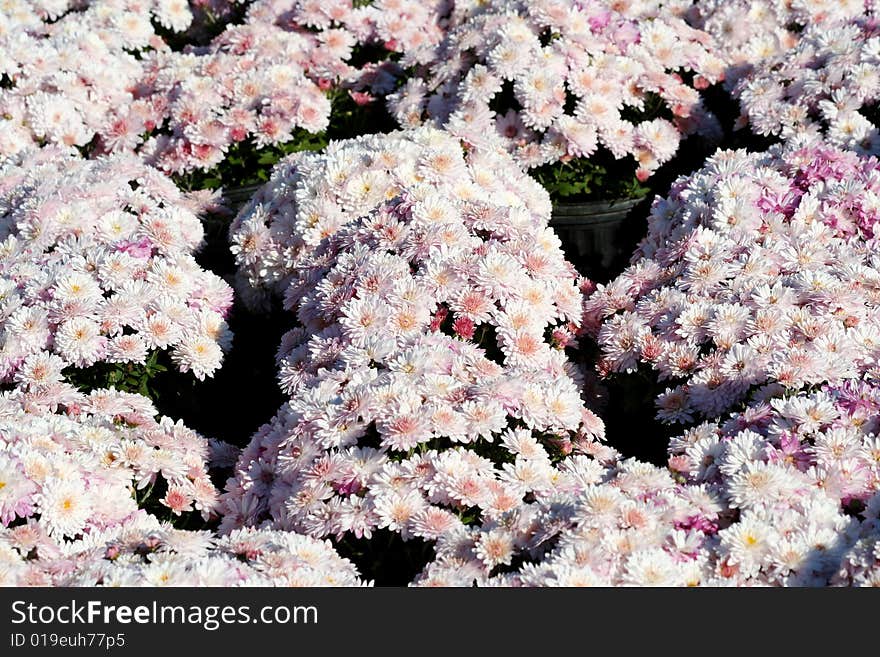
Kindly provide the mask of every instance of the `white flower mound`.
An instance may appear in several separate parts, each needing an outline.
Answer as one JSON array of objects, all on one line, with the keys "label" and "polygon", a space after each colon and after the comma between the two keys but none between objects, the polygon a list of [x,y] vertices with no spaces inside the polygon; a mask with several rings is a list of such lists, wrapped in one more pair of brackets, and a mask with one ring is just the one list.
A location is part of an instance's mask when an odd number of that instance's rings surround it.
[{"label": "white flower mound", "polygon": [[[293,533],[267,530],[241,530],[221,538],[207,531],[190,531],[178,530],[144,515],[123,527],[96,533],[53,550],[46,547],[43,537],[26,525],[7,530],[0,529],[0,583],[15,586],[130,586],[153,587],[165,586],[216,587],[259,586],[308,587],[323,586],[361,586],[369,583],[361,580],[355,567],[336,553],[329,541],[321,541]],[[41,555],[38,559],[27,558],[33,549]]]},{"label": "white flower mound", "polygon": [[[703,105],[699,90],[723,78],[724,62],[715,55],[711,36],[684,23],[677,3],[576,2],[571,0],[491,1],[476,6],[456,6],[451,27],[435,51],[433,60],[389,97],[390,109],[401,125],[413,127],[428,119],[476,147],[504,147],[526,168],[577,158],[590,158],[601,145],[619,160],[631,156],[642,181],[675,155],[682,137],[696,132],[708,138],[718,133],[718,121]],[[661,105],[669,118],[653,117]],[[693,84],[684,81],[682,76],[693,73]],[[640,119],[632,119],[631,114],[645,112]]]},{"label": "white flower mound", "polygon": [[467,509],[478,506],[486,515],[498,514],[552,487],[553,459],[604,432],[602,423],[585,407],[579,391],[579,374],[562,351],[578,324],[580,299],[575,270],[564,260],[559,241],[547,226],[551,206],[545,192],[520,171],[507,154],[464,153],[459,141],[442,132],[426,128],[332,144],[323,154],[299,154],[282,163],[233,224],[233,243],[243,278],[264,293],[283,294],[286,306],[296,312],[302,326],[287,334],[279,351],[279,381],[292,400],[256,434],[240,460],[225,498],[224,529],[263,523],[320,536],[369,536],[377,527],[430,540],[461,525]]},{"label": "white flower mound", "polygon": [[205,439],[182,424],[166,418],[156,419],[157,411],[146,397],[107,389],[84,394],[77,392],[61,414],[34,407],[20,389],[0,395],[0,523],[5,527],[24,527],[43,538],[45,550],[59,549],[67,541],[124,526],[143,515],[148,502],[173,516],[196,511],[206,520],[216,516],[218,493],[208,475],[210,461],[230,460],[230,446]]},{"label": "white flower mound", "polygon": [[61,374],[66,367],[86,368],[98,362],[144,364],[154,350],[168,350],[178,369],[202,379],[217,370],[232,339],[225,318],[232,301],[232,290],[222,279],[201,267],[192,256],[203,241],[203,228],[197,215],[200,199],[184,196],[169,179],[127,154],[87,161],[50,147],[22,158],[0,162],[0,293],[3,299],[0,320],[0,381],[12,379],[48,404],[64,402],[72,392]]}]

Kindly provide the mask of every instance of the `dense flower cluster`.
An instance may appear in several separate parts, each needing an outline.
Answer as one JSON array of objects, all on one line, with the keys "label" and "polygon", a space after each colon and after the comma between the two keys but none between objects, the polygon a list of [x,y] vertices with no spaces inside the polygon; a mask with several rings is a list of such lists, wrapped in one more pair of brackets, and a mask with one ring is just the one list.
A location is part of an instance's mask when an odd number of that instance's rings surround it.
[{"label": "dense flower cluster", "polygon": [[[1,394],[0,402],[0,525],[15,527],[27,519],[26,527],[60,547],[68,540],[127,525],[132,519],[144,514],[145,505],[156,506],[172,516],[197,510],[206,520],[216,515],[218,494],[207,473],[213,445],[178,422],[165,418],[154,420],[157,413],[148,398],[109,389],[84,394],[72,392],[64,405],[64,415],[38,405],[20,390]],[[216,442],[213,446],[219,460],[230,459],[230,447]]]},{"label": "dense flower cluster", "polygon": [[139,97],[139,87],[145,76],[143,54],[150,50],[168,50],[150,20],[170,30],[184,30],[191,24],[192,16],[187,0],[95,0],[91,2],[8,0],[0,13],[0,79],[7,84],[0,84],[0,156],[15,154],[47,143],[83,147],[91,145],[99,152],[132,148],[140,143],[141,135],[155,125],[153,108]]},{"label": "dense flower cluster", "polygon": [[583,455],[569,457],[557,467],[551,489],[538,501],[521,504],[507,512],[484,520],[478,527],[458,527],[440,537],[435,548],[437,556],[413,582],[420,586],[527,586],[698,585],[707,581],[710,571],[709,547],[717,531],[718,519],[723,504],[704,488],[679,486],[667,472],[649,464],[618,460],[619,454],[601,447],[596,459]]},{"label": "dense flower cluster", "polygon": [[[452,0],[378,0],[368,3],[355,3],[350,0],[258,0],[248,7],[248,20],[255,22],[273,23],[287,28],[296,27],[315,30],[323,42],[347,41],[349,45],[376,45],[391,53],[399,53],[404,66],[425,63],[431,59],[435,48],[443,38],[448,16],[451,11]],[[332,52],[334,43],[326,49]]]},{"label": "dense flower cluster", "polygon": [[[821,489],[845,507],[855,501],[865,503],[880,487],[880,440],[876,437],[880,424],[880,390],[875,383],[853,380],[838,386],[825,386],[821,390],[774,398],[754,404],[721,423],[703,423],[673,441],[670,446],[672,468],[696,483],[715,483],[727,480],[728,496],[752,503],[786,499],[797,482],[790,477],[806,475],[810,487]],[[767,468],[777,463],[790,469],[788,479],[766,475]]]},{"label": "dense flower cluster", "polygon": [[872,12],[853,20],[828,24],[820,23],[808,26],[796,46],[762,62],[734,88],[734,95],[740,100],[743,117],[754,132],[763,135],[777,135],[787,139],[805,134],[824,133],[832,144],[872,155],[880,152],[880,136],[875,125],[864,115],[864,110],[872,108],[880,97],[880,28]]},{"label": "dense flower cluster", "polygon": [[107,21],[103,26],[140,32],[146,31],[143,21],[154,21],[168,30],[183,31],[190,27],[195,15],[209,9],[219,15],[229,11],[232,6],[243,0],[4,0],[2,17],[5,29],[13,30],[23,28],[29,30],[40,30],[61,20],[80,17],[84,15],[103,18]]},{"label": "dense flower cluster", "polygon": [[[434,3],[388,0],[355,9],[349,1],[332,3],[266,0],[250,4],[243,25],[231,25],[207,46],[189,46],[181,52],[170,50],[150,20],[167,29],[181,31],[192,25],[192,8],[199,14],[223,15],[234,4],[227,1],[188,3],[184,0],[98,0],[87,3],[48,3],[46,7],[14,3],[7,14],[0,16],[0,73],[9,83],[0,88],[0,155],[11,155],[49,143],[89,148],[93,154],[139,150],[147,161],[170,173],[211,168],[222,161],[229,147],[252,136],[256,148],[290,141],[296,128],[318,134],[329,126],[331,107],[328,91],[346,87],[362,105],[393,89],[398,65],[387,59],[390,52],[402,53],[404,63],[425,61],[443,34],[439,23],[447,11],[442,0]],[[351,65],[354,50],[372,44],[381,45],[381,53],[371,61]]]},{"label": "dense flower cluster", "polygon": [[357,586],[363,585],[355,567],[337,554],[329,543],[289,532],[244,529],[219,537],[210,532],[177,530],[148,516],[138,516],[125,526],[97,532],[81,539],[60,545],[52,541],[38,525],[28,524],[0,530],[0,585],[31,586]]},{"label": "dense flower cluster", "polygon": [[215,372],[232,337],[224,318],[232,302],[232,290],[221,278],[199,267],[192,254],[202,243],[203,228],[195,212],[206,199],[199,196],[184,196],[168,178],[129,155],[118,155],[91,161],[83,160],[56,149],[44,149],[0,166],[0,380],[13,380],[36,394],[53,397],[66,367],[86,368],[98,362],[143,364],[154,350],[169,350],[176,367],[201,379]]},{"label": "dense flower cluster", "polygon": [[862,535],[858,541],[844,553],[839,567],[831,581],[831,585],[842,586],[877,587],[880,582],[880,538],[878,538],[878,523],[880,523],[880,495],[876,495],[870,502],[866,514],[867,518],[862,525]]},{"label": "dense flower cluster", "polygon": [[752,69],[755,64],[786,51],[797,43],[798,34],[790,28],[796,23],[791,4],[782,0],[697,0],[688,13],[689,23],[710,34],[715,40],[716,47],[729,66],[725,75],[725,85],[729,87]]},{"label": "dense flower cluster", "polygon": [[880,275],[874,228],[878,218],[879,163],[820,143],[786,150],[778,147],[767,153],[719,152],[698,172],[677,182],[667,199],[658,199],[653,206],[648,233],[633,259],[633,263],[619,278],[599,287],[585,303],[586,325],[596,334],[603,351],[601,366],[605,371],[632,371],[644,364],[677,384],[659,399],[659,418],[669,422],[687,422],[697,416],[716,417],[768,383],[793,389],[851,378],[877,370]]},{"label": "dense flower cluster", "polygon": [[[273,25],[245,24],[228,28],[206,47],[183,53],[156,53],[147,66],[145,98],[153,111],[152,124],[161,128],[161,133],[147,140],[142,149],[146,161],[170,172],[181,172],[196,168],[209,169],[222,161],[229,146],[251,137],[257,147],[289,141],[297,127],[312,133],[322,132],[329,123],[331,104],[319,80],[337,80],[347,66],[344,61],[350,54],[351,43],[343,39],[335,49],[328,48],[312,34],[287,31]],[[138,144],[143,127],[138,121],[132,121],[120,126],[119,144],[133,148]]]},{"label": "dense flower cluster", "polygon": [[[256,148],[289,142],[297,129],[314,134],[324,132],[330,123],[332,106],[329,94],[345,88],[359,105],[372,103],[375,96],[393,90],[397,66],[386,59],[388,51],[405,52],[404,61],[425,59],[424,50],[440,39],[439,22],[445,3],[405,2],[390,0],[355,9],[349,1],[332,3],[285,0],[263,0],[249,5],[244,24],[230,26],[206,47],[189,48],[184,52],[157,52],[146,66],[139,93],[151,112],[145,126],[159,131],[142,146],[145,160],[166,171],[179,173],[193,169],[209,169],[223,160],[229,147],[250,138]],[[145,123],[133,117],[115,124],[117,148],[137,148]],[[374,43],[384,46],[376,61],[352,63],[356,51]]]},{"label": "dense flower cluster", "polygon": [[[825,584],[841,565],[853,561],[853,556],[844,553],[861,534],[861,543],[878,541],[877,513],[880,502],[880,441],[877,437],[880,390],[874,382],[851,381],[842,385],[756,403],[722,423],[704,423],[670,442],[670,467],[693,482],[710,486],[727,501],[730,508],[740,510],[739,526],[722,533],[719,557],[736,571],[735,577],[753,577],[790,584]],[[853,516],[861,509],[864,522],[858,527]],[[839,509],[847,509],[852,517],[842,517]],[[865,576],[848,574],[850,581]],[[870,562],[876,576],[876,561]]]},{"label": "dense flower cluster", "polygon": [[[709,36],[692,28],[672,12],[638,13],[638,5],[619,12],[611,2],[575,2],[568,0],[542,0],[535,2],[491,2],[448,32],[427,75],[410,78],[391,98],[391,108],[402,125],[416,125],[427,117],[467,143],[480,147],[504,147],[528,168],[562,159],[590,157],[601,145],[617,158],[634,157],[642,180],[676,153],[682,134],[700,131],[707,134],[715,130],[715,118],[704,109],[698,89],[722,78],[724,65],[708,48]],[[684,74],[694,74],[693,83],[686,82]]]},{"label": "dense flower cluster", "polygon": [[[359,586],[370,583],[333,546],[361,560],[360,546],[385,534],[425,565],[411,584],[471,586],[857,586],[880,584],[880,163],[876,104],[880,94],[880,16],[870,0],[0,0],[0,584],[71,586]],[[255,313],[280,303],[296,327],[277,337],[277,380],[286,401],[243,450],[201,436],[128,389],[154,393],[153,377],[169,363],[201,380],[217,371],[233,339],[227,323],[232,287],[194,258],[207,233],[198,215],[221,210],[219,192],[183,193],[176,187],[233,185],[266,179],[262,165],[331,140],[324,150],[285,157],[233,221],[229,233],[239,297]],[[694,133],[706,144],[723,135],[701,92],[718,82],[705,98],[729,91],[741,105],[738,126],[782,141],[764,152],[720,150],[653,204],[648,230],[624,273],[600,286],[578,276],[549,225],[551,197],[525,170],[564,199],[637,189],[625,159],[643,184]],[[599,342],[598,375],[638,371],[668,388],[657,399],[657,419],[687,426],[669,441],[666,467],[630,460],[605,441],[605,424],[589,407],[614,404],[574,359],[578,339]],[[360,136],[382,98],[404,130]],[[222,495],[212,482],[231,472]]]},{"label": "dense flower cluster", "polygon": [[863,13],[873,0],[696,0],[688,10],[686,16],[691,24],[711,34],[715,39],[716,52],[730,65],[726,73],[725,83],[730,86],[751,71],[753,67],[775,57],[788,57],[787,53],[798,44],[805,26],[817,27],[831,25],[857,17]]},{"label": "dense flower cluster", "polygon": [[576,585],[747,586],[864,585],[877,581],[880,559],[877,554],[880,505],[880,443],[877,436],[880,391],[874,383],[850,382],[841,386],[757,403],[720,424],[706,422],[671,441],[670,470],[622,459],[606,447],[596,461],[586,456],[572,456],[559,464],[553,494],[533,504],[524,504],[477,527],[457,527],[437,540],[437,557],[415,581],[419,585],[571,586]]},{"label": "dense flower cluster", "polygon": [[460,525],[473,506],[489,517],[517,506],[526,494],[541,495],[553,478],[552,456],[573,448],[572,442],[602,434],[603,424],[583,405],[577,384],[578,374],[563,353],[581,312],[576,276],[547,225],[550,204],[544,191],[519,170],[506,154],[463,153],[459,141],[441,132],[426,128],[332,144],[323,154],[301,154],[284,161],[233,224],[234,251],[251,284],[275,286],[302,324],[286,335],[279,351],[279,381],[292,400],[251,439],[228,486],[222,527],[230,528],[270,521],[274,526],[320,536],[368,536],[377,527],[431,540]]}]

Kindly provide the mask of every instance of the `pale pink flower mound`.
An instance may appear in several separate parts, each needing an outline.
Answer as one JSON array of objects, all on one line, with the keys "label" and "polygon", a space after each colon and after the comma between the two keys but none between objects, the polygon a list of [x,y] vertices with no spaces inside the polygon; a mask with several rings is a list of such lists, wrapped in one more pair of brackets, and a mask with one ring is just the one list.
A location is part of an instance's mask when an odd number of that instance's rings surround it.
[{"label": "pale pink flower mound", "polygon": [[584,456],[567,457],[558,467],[554,495],[441,536],[436,545],[436,557],[413,582],[420,586],[711,586],[874,586],[880,579],[880,450],[876,435],[880,393],[874,383],[855,382],[814,392],[804,392],[751,406],[720,423],[705,423],[672,440],[669,470],[624,459],[611,450],[595,451],[597,460]]},{"label": "pale pink flower mound", "polygon": [[[289,532],[245,529],[220,538],[208,531],[178,530],[149,516],[138,516],[124,526],[100,531],[57,548],[38,526],[27,524],[8,530],[0,530],[0,582],[16,586],[70,586],[207,587],[270,586],[301,587],[370,585],[360,579],[355,567],[336,553],[329,541],[322,541]],[[38,559],[26,558],[34,550],[40,555]]]},{"label": "pale pink flower mound", "polygon": [[[10,156],[48,144],[76,147],[89,155],[136,151],[145,161],[171,174],[211,168],[222,162],[230,148],[250,138],[257,148],[281,145],[293,139],[297,130],[315,134],[328,128],[333,94],[347,93],[364,105],[393,90],[403,67],[429,60],[441,38],[448,9],[446,1],[382,0],[360,8],[348,1],[264,0],[248,4],[241,24],[230,24],[209,43],[172,50],[155,28],[196,35],[206,32],[206,21],[232,16],[240,0],[106,0],[43,2],[8,0],[0,17],[0,75],[7,83],[0,90],[0,156]],[[356,46],[378,47],[376,56],[355,66],[350,61]],[[401,55],[399,63],[390,59],[392,53]]]},{"label": "pale pink flower mound", "polygon": [[880,392],[875,381],[851,381],[839,386],[826,386],[814,392],[805,391],[755,403],[724,421],[703,423],[670,442],[670,467],[691,484],[707,487],[727,502],[729,518],[738,511],[738,522],[720,531],[716,558],[730,584],[761,583],[779,585],[870,585],[878,582],[880,561],[868,554],[880,539],[880,443],[877,438]]},{"label": "pale pink flower mound", "polygon": [[848,2],[840,5],[855,5],[859,10],[847,16],[845,11],[837,19],[813,22],[807,26],[794,47],[760,61],[749,74],[741,78],[733,89],[734,96],[739,99],[742,113],[740,122],[757,134],[778,136],[784,140],[801,139],[805,136],[821,134],[832,144],[864,154],[877,155],[880,151],[880,138],[874,110],[880,97],[880,16],[871,2],[868,7],[861,7],[861,2]]},{"label": "pale pink flower mound", "polygon": [[[714,50],[728,65],[725,74],[725,86],[729,89],[757,67],[764,67],[767,62],[792,57],[792,51],[799,43],[806,28],[833,26],[859,16],[872,7],[873,0],[695,0],[684,14],[690,24],[714,36]],[[807,28],[807,41],[811,39],[812,30]]]},{"label": "pale pink flower mound", "polygon": [[866,374],[877,376],[880,287],[875,229],[880,213],[877,196],[880,174],[878,162],[819,142],[802,146],[776,147],[765,153],[719,152],[698,172],[676,182],[668,198],[655,200],[649,223],[649,232],[634,256],[630,267],[608,285],[601,285],[585,302],[585,328],[596,336],[602,349],[602,372],[653,370],[672,385],[658,401],[658,417],[665,422],[689,422],[699,417],[716,418],[744,400],[826,383],[836,384]]},{"label": "pale pink flower mound", "polygon": [[550,206],[546,193],[518,169],[506,153],[463,152],[460,141],[432,128],[332,143],[323,154],[297,154],[277,166],[270,180],[234,221],[232,238],[244,285],[283,295],[286,307],[296,312],[301,326],[286,335],[278,352],[279,382],[291,399],[271,422],[260,429],[242,455],[225,493],[222,530],[264,524],[316,536],[370,536],[378,528],[430,540],[464,528],[468,510],[477,506],[486,517],[496,517],[521,504],[526,495],[541,498],[554,488],[555,460],[568,451],[587,448],[603,431],[603,424],[586,407],[579,390],[579,373],[552,337],[554,330],[575,331],[581,311],[576,272],[564,259],[558,240],[547,227]]},{"label": "pale pink flower mound", "polygon": [[30,395],[62,403],[68,394],[61,371],[68,367],[86,368],[98,362],[144,363],[153,350],[168,350],[177,368],[202,379],[218,369],[232,337],[224,319],[232,303],[232,290],[222,279],[198,265],[193,256],[202,243],[204,230],[196,213],[206,198],[184,196],[168,178],[139,162],[133,155],[120,154],[92,161],[82,160],[55,148],[47,148],[0,164],[0,285],[4,301],[0,322],[0,380],[18,382]]},{"label": "pale pink flower mound", "polygon": [[[618,3],[602,1],[542,0],[532,2],[457,3],[450,28],[424,73],[410,78],[389,99],[391,109],[402,126],[413,126],[429,120],[474,146],[507,149],[526,169],[570,158],[589,158],[601,145],[617,159],[632,157],[642,181],[675,155],[682,137],[696,132],[711,140],[718,131],[717,119],[704,108],[700,90],[723,78],[725,62],[714,54],[711,36],[690,26],[681,18],[683,3]],[[670,117],[649,116],[634,120],[630,114],[644,110],[657,115],[662,107]],[[684,74],[693,74],[693,84],[685,82]]]},{"label": "pale pink flower mound", "polygon": [[[210,169],[224,160],[229,149],[249,138],[257,148],[282,145],[294,138],[297,131],[317,134],[329,127],[332,96],[347,92],[360,104],[368,104],[394,89],[402,65],[424,61],[443,34],[440,25],[445,12],[445,2],[416,2],[409,0],[383,0],[364,7],[354,7],[350,1],[262,0],[249,4],[243,25],[230,25],[206,47],[190,47],[181,52],[159,50],[146,62],[138,93],[150,110],[149,127],[157,132],[139,149],[146,161],[166,171],[178,173],[198,169]],[[351,62],[355,47],[376,45],[381,51],[373,60],[354,66]],[[393,52],[402,54],[401,64],[392,62],[387,56]]]},{"label": "pale pink flower mound", "polygon": [[[153,489],[172,488],[185,500],[186,511],[197,511],[205,520],[216,517],[218,494],[208,475],[209,464],[216,453],[218,463],[229,459],[229,446],[209,441],[179,423],[166,418],[156,419],[157,411],[146,397],[110,389],[73,394],[60,413],[33,404],[30,396],[19,389],[0,394],[0,524],[10,529],[0,532],[0,542],[21,533],[41,537],[37,558],[51,558],[69,547],[69,541],[86,540],[100,532],[117,530],[148,515],[141,508]],[[22,550],[23,558],[37,546]]]},{"label": "pale pink flower mound", "polygon": [[[316,56],[327,58],[349,51],[353,43],[375,45],[401,55],[400,65],[407,66],[430,61],[448,26],[454,3],[449,0],[377,0],[367,3],[355,3],[350,0],[256,0],[247,9],[248,21],[255,23],[273,24],[303,32],[310,31],[318,35],[323,51]],[[357,69],[349,67],[347,77],[351,78]],[[372,67],[368,64],[361,72],[366,72]]]},{"label": "pale pink flower mound", "polygon": [[155,108],[141,100],[138,88],[147,73],[142,55],[155,51],[167,51],[168,47],[156,31],[153,23],[171,31],[183,31],[192,26],[193,14],[188,0],[6,0],[0,15],[0,77],[6,77],[10,84],[0,88],[0,156],[11,155],[48,144],[82,147],[93,145],[98,152],[129,150],[141,144],[142,134],[155,126]]},{"label": "pale pink flower mound", "polygon": [[158,52],[146,63],[142,94],[153,110],[152,124],[159,129],[139,150],[146,161],[167,172],[178,173],[196,169],[210,169],[223,161],[229,148],[250,138],[257,148],[281,144],[293,138],[295,129],[317,134],[327,128],[332,104],[318,81],[327,80],[336,84],[350,72],[345,60],[350,56],[351,41],[336,57],[328,57],[316,35],[303,31],[288,31],[274,24],[249,22],[242,25],[230,25],[205,48],[190,48],[183,52]]}]

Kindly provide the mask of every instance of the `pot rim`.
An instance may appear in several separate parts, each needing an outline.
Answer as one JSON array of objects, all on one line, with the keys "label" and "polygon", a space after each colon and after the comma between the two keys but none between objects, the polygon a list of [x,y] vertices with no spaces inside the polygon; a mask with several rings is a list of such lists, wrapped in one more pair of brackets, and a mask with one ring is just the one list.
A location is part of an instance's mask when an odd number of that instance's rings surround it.
[{"label": "pot rim", "polygon": [[550,225],[554,227],[564,227],[568,226],[575,227],[587,225],[620,224],[630,215],[631,211],[645,200],[641,199],[620,199],[616,200],[563,204],[554,205],[550,221]]},{"label": "pot rim", "polygon": [[632,199],[628,198],[606,199],[592,201],[574,202],[553,202],[553,212],[563,214],[574,213],[576,212],[580,214],[622,210],[629,209],[646,201],[647,197],[643,197]]}]

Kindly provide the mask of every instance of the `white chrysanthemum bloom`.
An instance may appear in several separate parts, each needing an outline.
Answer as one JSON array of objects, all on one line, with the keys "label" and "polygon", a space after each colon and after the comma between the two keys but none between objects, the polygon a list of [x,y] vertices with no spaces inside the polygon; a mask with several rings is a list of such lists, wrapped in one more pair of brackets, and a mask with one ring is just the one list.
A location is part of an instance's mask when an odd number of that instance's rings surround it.
[{"label": "white chrysanthemum bloom", "polygon": [[83,317],[74,317],[61,324],[55,336],[55,348],[59,354],[65,361],[78,367],[87,367],[95,363],[103,354],[105,339],[102,338],[99,325],[95,322]]},{"label": "white chrysanthemum bloom", "polygon": [[74,537],[84,530],[91,513],[91,503],[87,496],[85,486],[81,481],[50,479],[44,482],[43,491],[37,498],[37,511],[40,515],[40,519],[47,532],[50,536],[63,537]]},{"label": "white chrysanthemum bloom", "polygon": [[15,381],[26,387],[42,387],[62,382],[62,371],[67,363],[60,357],[43,351],[31,354],[25,358],[15,376]]},{"label": "white chrysanthemum bloom", "polygon": [[161,25],[169,29],[176,31],[183,31],[189,26],[193,18],[187,0],[155,0],[155,5],[154,14]]},{"label": "white chrysanthemum bloom", "polygon": [[221,365],[223,354],[221,347],[210,337],[198,334],[185,334],[172,352],[172,359],[182,372],[192,371],[198,380],[204,380],[205,376],[211,376]]}]

